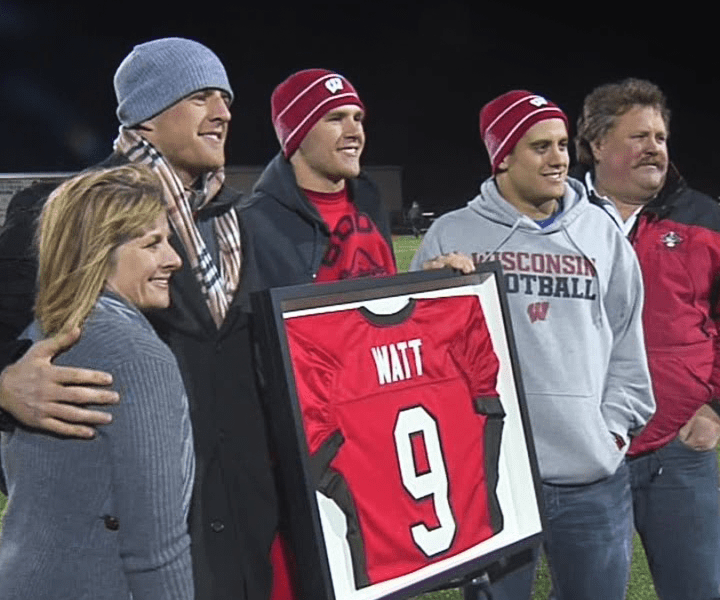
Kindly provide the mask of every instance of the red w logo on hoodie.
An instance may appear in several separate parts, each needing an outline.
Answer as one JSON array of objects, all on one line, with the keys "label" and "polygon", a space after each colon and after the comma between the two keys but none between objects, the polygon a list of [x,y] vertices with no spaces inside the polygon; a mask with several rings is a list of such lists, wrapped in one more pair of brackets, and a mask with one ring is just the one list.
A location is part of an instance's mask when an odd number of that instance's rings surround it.
[{"label": "red w logo on hoodie", "polygon": [[539,302],[537,303],[533,303],[529,305],[527,310],[531,323],[534,323],[539,320],[545,320],[548,312],[549,306],[549,302]]}]

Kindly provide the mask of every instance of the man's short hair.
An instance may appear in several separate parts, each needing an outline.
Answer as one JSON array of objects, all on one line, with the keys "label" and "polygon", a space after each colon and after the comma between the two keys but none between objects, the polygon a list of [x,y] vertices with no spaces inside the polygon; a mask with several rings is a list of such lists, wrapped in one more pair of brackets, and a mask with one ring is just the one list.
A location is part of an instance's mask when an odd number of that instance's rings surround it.
[{"label": "man's short hair", "polygon": [[578,160],[582,165],[593,166],[594,162],[591,144],[605,135],[614,126],[616,118],[623,115],[635,106],[652,107],[657,109],[661,113],[665,126],[669,131],[670,114],[664,93],[656,84],[646,80],[634,78],[628,78],[621,81],[602,85],[596,88],[586,96],[577,124],[577,133],[574,141]]}]

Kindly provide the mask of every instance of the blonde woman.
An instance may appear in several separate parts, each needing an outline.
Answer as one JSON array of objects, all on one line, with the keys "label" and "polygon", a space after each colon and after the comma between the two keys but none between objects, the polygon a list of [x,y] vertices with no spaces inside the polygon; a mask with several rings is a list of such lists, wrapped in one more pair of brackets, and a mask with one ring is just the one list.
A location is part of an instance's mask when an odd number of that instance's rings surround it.
[{"label": "blonde woman", "polygon": [[18,426],[12,433],[2,432],[2,466],[8,481],[9,501],[0,536],[0,595],[1,599],[186,600],[193,598],[187,515],[194,472],[192,437],[185,393],[177,362],[141,312],[169,306],[169,279],[182,263],[169,242],[170,234],[159,182],[146,166],[129,165],[81,174],[62,185],[43,208],[37,236],[39,260],[38,292],[32,329],[36,338],[82,327],[79,343],[56,359],[57,364],[87,367],[111,373],[122,401],[110,409],[114,420],[91,440],[62,438]]}]

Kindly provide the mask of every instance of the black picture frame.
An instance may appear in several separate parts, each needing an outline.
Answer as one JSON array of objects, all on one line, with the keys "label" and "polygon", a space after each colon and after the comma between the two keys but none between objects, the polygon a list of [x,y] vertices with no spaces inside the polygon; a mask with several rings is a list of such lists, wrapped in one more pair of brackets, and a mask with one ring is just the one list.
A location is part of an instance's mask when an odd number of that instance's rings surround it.
[{"label": "black picture frame", "polygon": [[[291,562],[297,581],[299,598],[362,600],[407,598],[435,589],[458,587],[481,575],[495,580],[531,561],[532,551],[542,543],[544,529],[539,475],[501,268],[497,262],[487,262],[478,266],[476,273],[464,275],[448,270],[425,271],[380,278],[369,278],[276,288],[253,294],[252,303],[261,381],[279,479],[283,520],[281,526],[293,556]],[[512,427],[510,437],[503,437],[500,483],[505,485],[504,503],[517,521],[515,534],[508,533],[501,541],[497,540],[507,529],[474,547],[468,559],[445,559],[401,577],[358,588],[332,571],[330,555],[334,565],[342,563],[331,550],[327,526],[323,526],[319,501],[323,499],[314,488],[312,470],[286,329],[287,319],[306,311],[324,311],[407,302],[409,298],[421,298],[475,294],[484,313],[500,363],[499,387],[505,389],[503,405],[512,418],[502,436]]]}]

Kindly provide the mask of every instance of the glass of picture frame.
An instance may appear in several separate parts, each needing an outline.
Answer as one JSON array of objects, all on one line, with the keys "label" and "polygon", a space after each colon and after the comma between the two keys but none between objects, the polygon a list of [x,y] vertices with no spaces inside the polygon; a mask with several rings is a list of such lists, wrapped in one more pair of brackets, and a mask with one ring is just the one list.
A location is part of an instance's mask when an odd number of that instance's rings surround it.
[{"label": "glass of picture frame", "polygon": [[276,288],[255,294],[252,298],[261,377],[282,494],[282,529],[289,546],[300,597],[352,600],[411,597],[432,589],[460,586],[485,572],[496,578],[532,559],[528,551],[541,545],[543,528],[537,465],[500,266],[493,262],[481,264],[474,274],[463,275],[447,270]]}]

